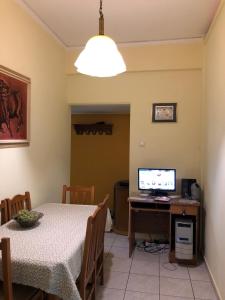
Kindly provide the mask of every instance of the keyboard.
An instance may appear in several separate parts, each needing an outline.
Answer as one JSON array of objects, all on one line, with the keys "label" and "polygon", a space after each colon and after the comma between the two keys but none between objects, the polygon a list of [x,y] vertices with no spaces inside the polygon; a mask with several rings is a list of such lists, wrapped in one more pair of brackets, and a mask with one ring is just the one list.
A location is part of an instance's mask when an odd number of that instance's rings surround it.
[{"label": "keyboard", "polygon": [[155,199],[153,200],[157,201],[161,201],[166,202],[170,201],[170,197],[164,196],[157,196],[153,198]]}]

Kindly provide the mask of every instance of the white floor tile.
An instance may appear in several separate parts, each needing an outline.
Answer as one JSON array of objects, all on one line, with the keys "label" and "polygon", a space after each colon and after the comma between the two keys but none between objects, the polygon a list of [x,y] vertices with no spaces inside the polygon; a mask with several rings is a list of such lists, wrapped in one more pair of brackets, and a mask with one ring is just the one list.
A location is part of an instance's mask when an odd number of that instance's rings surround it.
[{"label": "white floor tile", "polygon": [[129,237],[125,236],[120,235],[122,236],[117,236],[115,240],[114,241],[113,246],[119,247],[123,247],[127,248],[129,247],[129,243],[128,238]]},{"label": "white floor tile", "polygon": [[124,296],[125,290],[110,289],[110,288],[101,287],[97,289],[96,298],[96,300],[123,300],[124,298]]},{"label": "white floor tile", "polygon": [[108,254],[110,249],[111,249],[111,246],[104,245],[104,253],[107,254]]},{"label": "white floor tile", "polygon": [[215,292],[212,284],[210,283],[212,282],[196,281],[192,281],[193,291],[194,289],[194,294],[195,298],[211,300],[216,300],[218,299]]},{"label": "white floor tile", "polygon": [[177,296],[179,297],[175,296],[172,296],[160,295],[160,300],[190,300],[194,299],[194,297],[192,298],[181,297]]},{"label": "white floor tile", "polygon": [[154,262],[156,261],[141,260],[133,260],[130,272],[131,273],[146,275],[152,275],[159,276],[159,263],[158,261]]},{"label": "white floor tile", "polygon": [[188,268],[191,280],[197,280],[210,282],[211,281],[209,273],[205,264],[205,263],[200,264],[202,265],[190,267]]},{"label": "white floor tile", "polygon": [[159,259],[160,255],[158,254],[153,254],[146,252],[143,250],[135,249],[133,256],[134,260],[138,260],[154,262],[159,262]]},{"label": "white floor tile", "polygon": [[104,286],[108,288],[120,289],[125,290],[126,288],[128,277],[129,273],[117,272],[111,271],[107,271],[106,269],[105,274],[105,282]]},{"label": "white floor tile", "polygon": [[168,262],[161,262],[160,265],[160,276],[167,277],[176,278],[185,279],[189,279],[188,267],[180,265],[174,263],[172,264]]},{"label": "white floor tile", "polygon": [[160,257],[160,261],[161,265],[163,263],[169,263],[169,252],[167,251],[159,254],[161,255],[158,257]]},{"label": "white floor tile", "polygon": [[119,235],[113,232],[105,232],[105,237],[115,238],[114,239]]},{"label": "white floor tile", "polygon": [[113,244],[115,240],[116,239],[111,237],[105,236],[104,241],[104,246],[109,247],[111,247]]},{"label": "white floor tile", "polygon": [[160,263],[170,262],[169,261],[169,253],[170,252],[166,251],[162,253],[160,253]]},{"label": "white floor tile", "polygon": [[124,258],[126,259],[129,258],[129,249],[124,247],[122,247],[112,246],[110,249],[109,253],[111,257]]},{"label": "white floor tile", "polygon": [[148,276],[144,275],[130,274],[129,277],[127,286],[127,290],[132,291],[137,291],[146,293],[159,294],[159,277],[157,276]]},{"label": "white floor tile", "polygon": [[123,235],[117,234],[116,237],[116,239],[121,240],[128,240],[128,235]]},{"label": "white floor tile", "polygon": [[107,256],[105,259],[105,269],[108,270],[122,272],[127,272],[127,274],[130,270],[132,260],[128,258],[120,258]]},{"label": "white floor tile", "polygon": [[136,248],[131,258],[129,258],[129,244],[127,236],[124,236],[113,233],[105,233],[105,285],[98,290],[97,296],[96,300],[159,300],[159,292],[160,294],[160,300],[190,300],[195,298],[197,300],[218,300],[212,284],[210,278],[208,271],[204,262],[199,266],[188,267],[176,264],[169,264],[168,255],[168,249],[163,253],[153,254],[145,252]]},{"label": "white floor tile", "polygon": [[177,296],[182,297],[193,298],[194,294],[193,296],[192,288],[190,280],[182,279],[178,279],[166,277],[160,277],[160,295]]},{"label": "white floor tile", "polygon": [[145,293],[130,291],[126,291],[124,300],[159,300],[159,294],[155,294]]}]

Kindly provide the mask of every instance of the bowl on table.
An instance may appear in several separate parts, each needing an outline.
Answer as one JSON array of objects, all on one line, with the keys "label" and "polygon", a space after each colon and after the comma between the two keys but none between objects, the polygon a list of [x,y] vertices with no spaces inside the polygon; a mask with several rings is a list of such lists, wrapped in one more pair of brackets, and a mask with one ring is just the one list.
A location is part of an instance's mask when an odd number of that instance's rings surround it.
[{"label": "bowl on table", "polygon": [[33,227],[37,222],[43,215],[43,213],[35,211],[31,211],[24,209],[22,210],[21,210],[14,216],[14,220],[22,227],[28,228],[29,227]]}]

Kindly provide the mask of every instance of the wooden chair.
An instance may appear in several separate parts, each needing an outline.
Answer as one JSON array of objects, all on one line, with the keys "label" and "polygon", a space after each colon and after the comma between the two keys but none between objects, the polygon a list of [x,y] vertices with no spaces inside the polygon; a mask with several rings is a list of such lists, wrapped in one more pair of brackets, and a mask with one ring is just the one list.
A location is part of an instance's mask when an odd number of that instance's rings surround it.
[{"label": "wooden chair", "polygon": [[86,231],[86,235],[84,247],[83,258],[82,263],[81,272],[77,281],[77,284],[80,295],[82,300],[87,300],[91,299],[94,300],[95,298],[96,280],[96,266],[95,262],[96,244],[96,218],[99,212],[100,208],[98,207],[95,211],[93,215],[88,218]]},{"label": "wooden chair", "polygon": [[104,199],[103,202],[98,205],[100,209],[96,219],[96,253],[95,257],[96,265],[96,279],[100,278],[100,284],[103,285],[104,283],[104,236],[106,223],[107,213],[107,207],[109,196],[109,194],[107,194]]},{"label": "wooden chair", "polygon": [[10,239],[8,238],[2,238],[0,242],[0,249],[2,253],[2,268],[3,282],[0,282],[0,300],[43,300],[43,292],[34,288],[27,286],[20,285],[16,284],[12,284],[11,267],[10,245]]},{"label": "wooden chair", "polygon": [[31,210],[31,204],[30,193],[26,191],[24,195],[17,195],[15,196],[11,199],[6,199],[7,203],[8,211],[8,219],[11,220],[15,214],[16,215],[19,212],[17,211],[24,209]]},{"label": "wooden chair", "polygon": [[66,198],[67,194],[70,194],[70,199],[69,203],[72,204],[94,204],[94,198],[95,190],[94,185],[90,186],[82,186],[76,185],[78,186],[71,187],[64,185],[63,186],[63,192],[62,199],[62,203],[67,203]]},{"label": "wooden chair", "polygon": [[2,200],[0,204],[1,218],[1,225],[2,225],[8,221],[8,211],[7,204],[6,200]]},{"label": "wooden chair", "polygon": [[102,285],[104,280],[103,273],[104,244],[104,236],[105,226],[107,214],[107,202],[110,195],[106,195],[104,201],[98,205],[93,215],[88,218],[87,225],[85,242],[83,256],[81,271],[80,275],[78,279],[77,284],[80,295],[83,300],[95,299],[96,286],[97,276],[100,276],[101,283]]}]

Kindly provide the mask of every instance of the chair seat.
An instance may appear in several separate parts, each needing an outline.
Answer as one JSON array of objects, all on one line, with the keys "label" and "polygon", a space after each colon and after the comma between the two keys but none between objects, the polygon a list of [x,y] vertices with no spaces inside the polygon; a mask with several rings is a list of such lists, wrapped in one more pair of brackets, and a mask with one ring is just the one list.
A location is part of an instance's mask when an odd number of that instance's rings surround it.
[{"label": "chair seat", "polygon": [[[21,285],[17,284],[13,284],[13,300],[26,300],[33,299],[33,297],[40,291],[35,288],[28,286]],[[0,282],[0,300],[4,300],[3,293],[3,284],[1,280]]]}]

